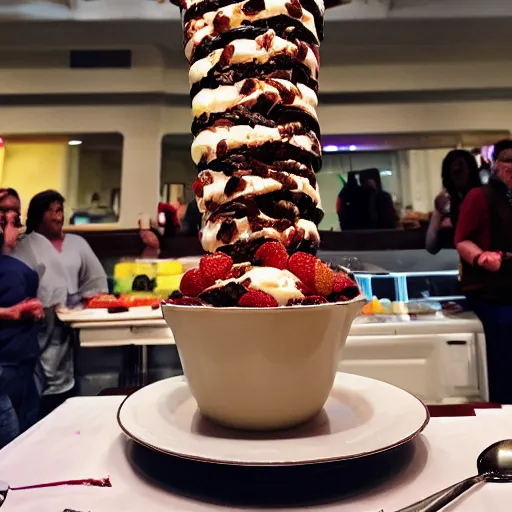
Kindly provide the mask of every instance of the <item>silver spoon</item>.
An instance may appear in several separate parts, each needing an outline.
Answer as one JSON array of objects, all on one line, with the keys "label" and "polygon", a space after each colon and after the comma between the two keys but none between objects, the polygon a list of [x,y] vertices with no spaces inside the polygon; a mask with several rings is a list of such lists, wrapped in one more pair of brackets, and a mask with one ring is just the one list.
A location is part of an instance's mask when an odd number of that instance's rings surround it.
[{"label": "silver spoon", "polygon": [[467,479],[453,485],[414,504],[399,510],[396,512],[437,512],[453,501],[475,485],[484,482],[512,482],[512,440],[505,440],[496,443],[485,449],[479,456],[477,462],[478,475]]}]

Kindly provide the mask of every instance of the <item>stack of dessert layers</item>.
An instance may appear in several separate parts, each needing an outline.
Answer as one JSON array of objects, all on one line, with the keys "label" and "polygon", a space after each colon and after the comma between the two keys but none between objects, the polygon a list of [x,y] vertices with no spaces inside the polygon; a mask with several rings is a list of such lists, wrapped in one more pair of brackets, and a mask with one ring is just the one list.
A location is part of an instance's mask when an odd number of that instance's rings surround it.
[{"label": "stack of dessert layers", "polygon": [[303,251],[315,254],[319,244],[318,225],[323,216],[315,174],[321,167],[320,130],[316,111],[319,67],[318,45],[323,37],[324,4],[322,0],[249,0],[236,3],[230,0],[182,0],[185,54],[190,64],[189,76],[193,113],[192,131],[195,137],[192,147],[192,157],[198,168],[198,177],[194,184],[194,190],[203,219],[202,240],[204,249],[210,252],[220,250],[230,255],[235,262],[251,261],[256,250],[266,241],[273,240],[282,242],[289,252]]}]

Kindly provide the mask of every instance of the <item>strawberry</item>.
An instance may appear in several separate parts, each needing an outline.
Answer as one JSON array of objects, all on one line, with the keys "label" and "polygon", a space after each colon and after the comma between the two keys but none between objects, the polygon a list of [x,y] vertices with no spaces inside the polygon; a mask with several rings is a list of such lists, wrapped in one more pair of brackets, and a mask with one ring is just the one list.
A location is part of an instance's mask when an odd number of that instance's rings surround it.
[{"label": "strawberry", "polygon": [[200,270],[207,287],[214,285],[216,281],[226,279],[233,266],[233,261],[231,257],[221,252],[215,252],[217,253],[207,255],[201,258],[199,265]]},{"label": "strawberry", "polygon": [[334,272],[324,263],[312,255],[302,252],[297,252],[290,257],[288,261],[288,269],[303,282],[303,284],[315,294],[325,297],[329,296],[333,292]]},{"label": "strawberry", "polygon": [[355,283],[347,274],[337,272],[335,275],[333,287],[333,293],[341,293],[348,287],[352,287]]},{"label": "strawberry", "polygon": [[183,295],[191,297],[195,297],[199,295],[202,291],[208,287],[200,269],[194,268],[195,269],[188,270],[183,276],[180,283],[180,291]]},{"label": "strawberry", "polygon": [[253,307],[260,308],[277,307],[278,305],[277,301],[271,296],[261,291],[251,290],[241,297],[238,303],[238,306],[243,307]]},{"label": "strawberry", "polygon": [[335,275],[333,289],[333,293],[330,299],[335,302],[346,301],[350,300],[356,297],[360,294],[359,288],[355,281],[346,274],[342,272],[336,272]]},{"label": "strawberry", "polygon": [[266,242],[255,252],[255,259],[259,261],[263,266],[272,267],[283,270],[287,268],[288,254],[284,246],[279,242]]}]

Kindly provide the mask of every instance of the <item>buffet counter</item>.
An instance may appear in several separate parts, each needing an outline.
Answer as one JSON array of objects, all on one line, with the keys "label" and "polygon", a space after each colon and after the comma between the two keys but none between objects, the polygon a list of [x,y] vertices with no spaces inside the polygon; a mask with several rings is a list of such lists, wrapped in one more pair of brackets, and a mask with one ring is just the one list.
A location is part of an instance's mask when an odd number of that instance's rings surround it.
[{"label": "buffet counter", "polygon": [[[413,393],[428,403],[442,403],[484,399],[488,398],[485,356],[485,345],[481,324],[472,313],[449,315],[438,313],[434,315],[371,316],[358,317],[352,326],[340,369],[346,372],[355,373],[389,382]],[[87,310],[60,316],[64,320],[80,331],[81,346],[87,348],[133,346],[140,348],[138,367],[141,373],[141,382],[145,383],[147,372],[147,351],[149,346],[174,344],[173,334],[161,317],[161,311],[149,308],[135,308],[125,313],[110,314],[102,311]]]}]

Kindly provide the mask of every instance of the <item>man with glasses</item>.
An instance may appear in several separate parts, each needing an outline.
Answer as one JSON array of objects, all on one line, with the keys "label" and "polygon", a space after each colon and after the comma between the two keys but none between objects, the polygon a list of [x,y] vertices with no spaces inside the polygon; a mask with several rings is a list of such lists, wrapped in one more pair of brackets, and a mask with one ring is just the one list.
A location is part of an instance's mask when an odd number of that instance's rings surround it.
[{"label": "man with glasses", "polygon": [[469,192],[461,207],[455,238],[456,247],[461,259],[461,282],[463,291],[467,295],[483,325],[486,339],[490,400],[499,403],[512,403],[512,382],[509,377],[512,358],[512,140],[507,139],[497,143],[494,148],[492,174],[488,184]]}]

